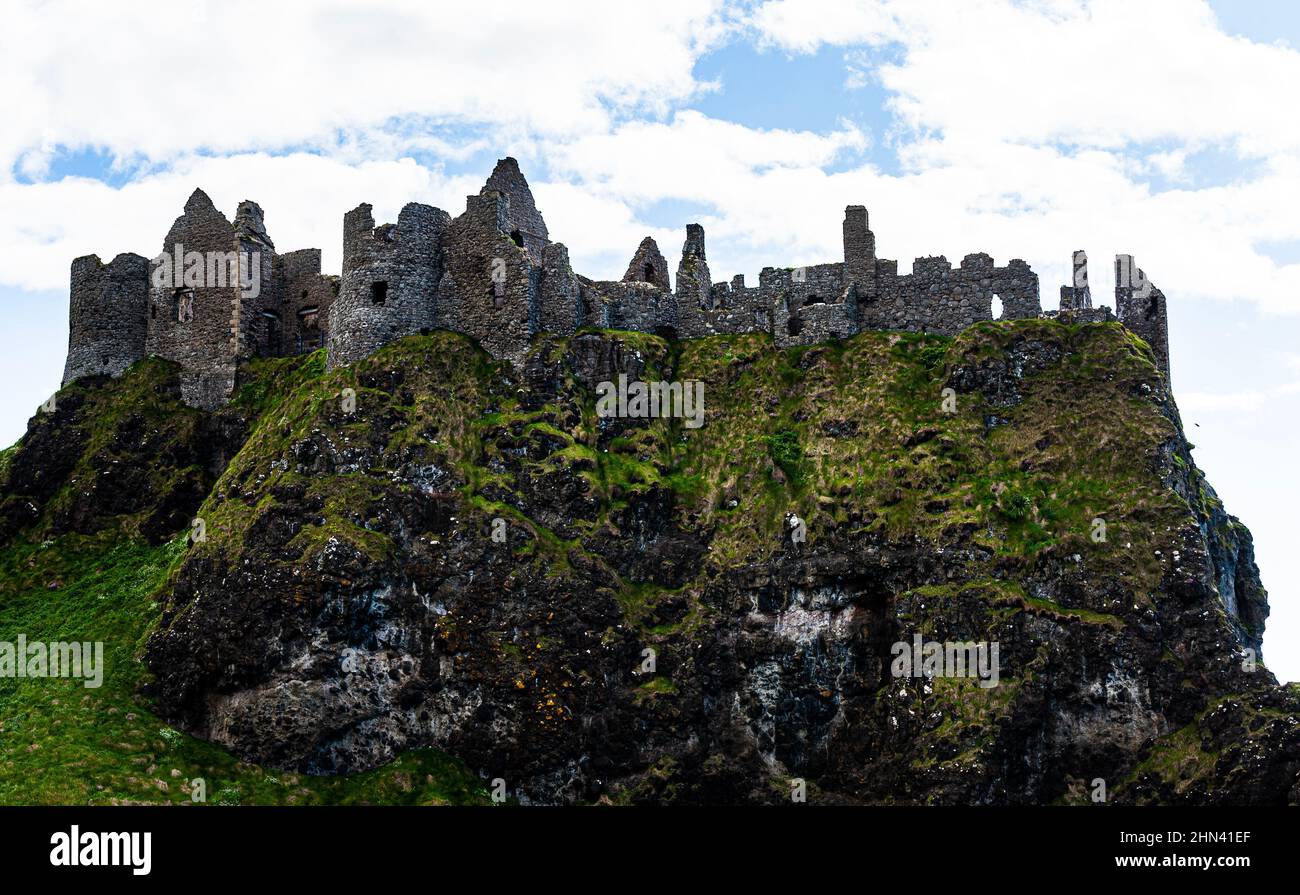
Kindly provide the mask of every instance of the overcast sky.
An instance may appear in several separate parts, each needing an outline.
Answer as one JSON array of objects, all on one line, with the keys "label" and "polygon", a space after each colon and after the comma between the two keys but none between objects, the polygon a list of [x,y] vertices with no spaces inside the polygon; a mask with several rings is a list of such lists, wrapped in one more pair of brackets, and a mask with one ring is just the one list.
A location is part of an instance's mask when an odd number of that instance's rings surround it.
[{"label": "overcast sky", "polygon": [[125,4],[20,3],[7,5],[0,53],[0,303],[6,323],[0,355],[0,443],[16,440],[36,406],[57,388],[66,347],[68,267],[75,255],[155,254],[193,187],[202,186],[229,216],[245,197],[259,201],[279,251],[320,246],[327,272],[339,271],[342,213],[365,200],[390,222],[406,201],[424,201],[459,214],[501,155],[519,157],[551,232],[586,276],[617,277],[644,234],[655,236],[674,267],[687,222],[704,223],[714,277],[838,259],[844,205],[867,204],[880,255],[899,259],[902,273],[916,256],[987,251],[1000,263],[1022,256],[1040,273],[1045,307],[1053,308],[1073,249],[1090,251],[1094,296],[1107,300],[1115,252],[1131,253],[1169,298],[1174,388],[1200,463],[1229,507],[1253,529],[1273,612],[1265,642],[1266,661],[1282,679],[1300,679],[1300,552],[1293,543],[1300,488],[1290,470],[1300,424],[1300,4],[1278,0],[1042,0],[786,0],[733,4],[668,0],[634,6],[609,2],[386,3],[140,2]]}]

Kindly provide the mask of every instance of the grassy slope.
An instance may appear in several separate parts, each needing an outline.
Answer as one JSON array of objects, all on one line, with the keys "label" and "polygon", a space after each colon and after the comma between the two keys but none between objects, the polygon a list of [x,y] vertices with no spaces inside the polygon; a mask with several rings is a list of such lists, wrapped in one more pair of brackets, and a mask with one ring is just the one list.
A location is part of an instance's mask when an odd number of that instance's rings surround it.
[{"label": "grassy slope", "polygon": [[[130,536],[138,519],[123,519],[120,526],[94,536],[64,535],[37,543],[19,542],[0,549],[0,641],[13,642],[21,632],[29,641],[103,640],[105,669],[102,687],[86,688],[80,680],[0,678],[0,804],[192,803],[192,780],[203,779],[207,804],[470,804],[487,802],[485,785],[463,765],[432,749],[410,752],[389,765],[363,774],[325,778],[270,771],[242,762],[221,749],[177,731],[154,715],[136,693],[146,674],[137,654],[160,612],[153,599],[185,552],[185,536],[156,548]],[[238,400],[253,416],[277,412],[284,394],[319,376],[324,366],[319,357],[264,362]],[[113,386],[130,396],[153,371],[146,364]],[[0,457],[5,466],[13,448]]]}]

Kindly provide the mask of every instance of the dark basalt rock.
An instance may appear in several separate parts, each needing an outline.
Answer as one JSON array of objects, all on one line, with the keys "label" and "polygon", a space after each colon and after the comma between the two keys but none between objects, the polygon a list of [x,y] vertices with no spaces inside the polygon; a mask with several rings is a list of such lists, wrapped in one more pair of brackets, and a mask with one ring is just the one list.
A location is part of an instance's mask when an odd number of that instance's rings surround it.
[{"label": "dark basalt rock", "polygon": [[[117,514],[139,508],[131,451],[149,451],[184,471],[147,511],[149,537],[182,530],[191,511],[209,516],[208,540],[192,546],[160,599],[163,614],[145,648],[149,697],[164,717],[252,762],[321,775],[369,770],[417,746],[442,748],[527,802],[787,803],[794,778],[806,780],[810,801],[829,803],[1015,804],[1084,801],[1098,777],[1118,802],[1282,804],[1300,801],[1300,698],[1256,664],[1267,606],[1247,530],[1226,513],[1195,467],[1162,378],[1117,329],[1033,322],[962,335],[939,367],[879,333],[788,356],[759,344],[680,343],[602,333],[538,341],[518,374],[495,370],[459,336],[417,336],[306,386],[256,421],[218,482],[236,424],[198,411],[188,438],[155,440],[151,424],[120,416],[114,441],[88,460],[98,472],[92,505]],[[19,529],[45,506],[86,458],[72,446],[91,422],[71,396],[14,457],[0,509]],[[596,420],[591,386],[608,379],[666,374],[706,381],[706,427],[688,432],[675,420]],[[998,644],[999,682],[895,674],[896,645],[925,641]],[[790,431],[803,456],[776,482],[766,435]],[[1069,380],[1077,351],[1111,372],[1093,391]],[[1088,407],[1119,446],[1080,428],[1079,403]],[[96,526],[73,500],[53,524]],[[937,397],[945,386],[960,392],[959,414],[944,416]],[[336,395],[354,381],[359,387],[355,413],[340,411]],[[41,445],[51,459],[39,474],[27,446]],[[1104,541],[1089,536],[1094,515],[1108,524]]]}]

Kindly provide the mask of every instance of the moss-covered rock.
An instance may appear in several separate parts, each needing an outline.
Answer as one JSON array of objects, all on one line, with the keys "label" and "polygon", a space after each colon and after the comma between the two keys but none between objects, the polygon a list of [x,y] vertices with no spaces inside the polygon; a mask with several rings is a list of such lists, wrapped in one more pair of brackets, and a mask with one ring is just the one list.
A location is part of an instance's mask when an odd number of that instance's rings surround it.
[{"label": "moss-covered rock", "polygon": [[[1146,348],[1120,327],[1031,320],[978,324],[955,338],[871,331],[838,343],[778,351],[763,334],[671,342],[647,334],[592,331],[539,339],[519,370],[495,363],[459,334],[406,337],[352,367],[326,373],[314,357],[251,370],[227,413],[245,421],[247,435],[196,506],[207,536],[187,546],[160,593],[161,619],[145,645],[149,695],[163,717],[251,762],[312,774],[358,773],[432,746],[509,785],[524,801],[774,801],[789,797],[790,778],[807,779],[811,799],[832,802],[1039,802],[1069,799],[1081,780],[1122,780],[1217,698],[1270,699],[1272,676],[1244,670],[1241,651],[1258,648],[1267,606],[1244,527],[1227,515],[1193,463],[1174,404]],[[704,382],[705,425],[692,429],[683,419],[598,417],[594,388],[618,378]],[[999,644],[999,683],[894,675],[892,648],[913,638]],[[1214,773],[1196,783],[1218,800],[1263,798]],[[62,485],[29,487],[42,526]]]}]

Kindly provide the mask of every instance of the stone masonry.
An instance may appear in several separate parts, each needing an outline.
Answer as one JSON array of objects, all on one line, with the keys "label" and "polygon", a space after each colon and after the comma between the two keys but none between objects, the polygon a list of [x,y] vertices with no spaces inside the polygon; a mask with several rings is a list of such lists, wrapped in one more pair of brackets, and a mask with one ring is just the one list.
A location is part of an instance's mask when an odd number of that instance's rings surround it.
[{"label": "stone masonry", "polygon": [[845,338],[867,329],[955,334],[978,322],[994,319],[994,299],[1000,301],[1002,319],[1049,317],[1084,323],[1118,320],[1151,345],[1158,365],[1169,376],[1166,298],[1124,254],[1116,259],[1116,309],[1093,307],[1085,252],[1073,253],[1073,284],[1061,288],[1060,311],[1042,312],[1038,276],[1019,258],[1000,268],[988,254],[968,254],[956,269],[944,256],[917,258],[908,274],[899,274],[897,261],[879,258],[866,207],[854,204],[845,208],[842,260],[800,268],[763,268],[757,286],[747,286],[743,275],[715,284],[708,267],[703,226],[688,224],[673,291],[666,259],[650,236],[639,244],[621,281],[595,281],[574,273],[564,244],[551,242],[545,221],[514,158],[500,160],[482,189],[456,218],[432,206],[408,203],[394,224],[375,225],[370,204],[362,204],[344,216],[342,276],[323,275],[319,248],[277,254],[257,203],[241,202],[233,222],[224,217],[201,190],[196,190],[166,237],[162,254],[151,261],[123,254],[106,266],[93,255],[72,262],[69,351],[63,382],[92,374],[118,375],[138,359],[154,354],[181,364],[183,398],[194,406],[212,408],[230,400],[239,363],[251,357],[290,355],[326,347],[329,367],[353,363],[397,338],[438,328],[465,333],[496,359],[519,364],[538,333],[571,334],[584,327],[633,330],[686,339],[722,334],[768,333],[779,348]]},{"label": "stone masonry", "polygon": [[1116,256],[1116,313],[1120,322],[1150,345],[1158,365],[1168,379],[1170,374],[1167,312],[1165,295],[1154,286],[1141,269],[1137,268],[1131,255],[1122,254]]},{"label": "stone masonry", "polygon": [[401,211],[397,223],[375,227],[371,206],[363,203],[344,217],[343,271],[339,294],[329,307],[328,354],[331,365],[355,362],[395,339],[434,328],[436,307],[433,298],[442,276],[442,237],[449,224],[449,215],[431,206],[409,202]]},{"label": "stone masonry", "polygon": [[121,254],[106,265],[95,255],[78,258],[72,263],[70,293],[70,323],[69,346],[63,377],[64,384],[83,376],[98,375],[117,376],[144,357],[149,302],[148,285],[149,261],[138,254]]}]

